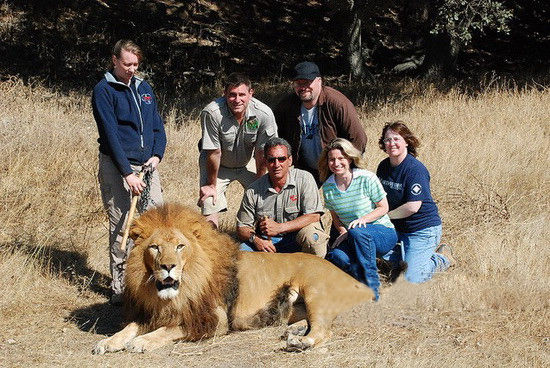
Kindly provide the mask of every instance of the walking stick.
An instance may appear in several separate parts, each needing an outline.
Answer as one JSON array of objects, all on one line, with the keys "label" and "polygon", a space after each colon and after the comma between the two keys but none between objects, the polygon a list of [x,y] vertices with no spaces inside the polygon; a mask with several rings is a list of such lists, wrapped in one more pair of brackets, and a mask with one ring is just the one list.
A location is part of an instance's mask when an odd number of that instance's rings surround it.
[{"label": "walking stick", "polygon": [[[130,227],[133,220],[134,214],[137,206],[137,202],[140,196],[141,195],[133,195],[131,202],[130,210],[129,211],[125,229],[121,243],[121,250],[124,251],[126,250],[126,245],[129,235]],[[143,180],[145,173],[150,169],[149,165],[143,167],[138,176],[139,180]]]}]

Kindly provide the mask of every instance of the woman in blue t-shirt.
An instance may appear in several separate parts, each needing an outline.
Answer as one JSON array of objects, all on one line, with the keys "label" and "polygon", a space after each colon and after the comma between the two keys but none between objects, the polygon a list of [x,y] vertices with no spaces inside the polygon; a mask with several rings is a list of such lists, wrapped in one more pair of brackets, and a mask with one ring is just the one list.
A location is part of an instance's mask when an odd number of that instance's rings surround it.
[{"label": "woman in blue t-shirt", "polygon": [[[402,121],[385,124],[379,142],[379,147],[389,155],[378,165],[377,174],[386,192],[389,205],[389,216],[395,226],[399,241],[404,242],[405,257],[408,267],[405,273],[405,279],[414,283],[420,283],[429,280],[436,271],[443,271],[450,267],[452,260],[449,246],[442,245],[436,250],[441,238],[442,228],[438,210],[430,191],[430,175],[425,166],[416,158],[419,141]],[[390,259],[395,260],[400,258],[400,254],[394,254]]]},{"label": "woman in blue t-shirt", "polygon": [[322,186],[325,205],[331,212],[334,226],[340,234],[340,243],[333,249],[328,252],[326,259],[333,263],[358,280],[370,287],[378,301],[380,281],[377,271],[376,256],[386,254],[395,247],[397,236],[390,220],[387,215],[388,209],[388,204],[385,193],[379,180],[374,173],[367,171],[361,154],[348,140],[337,138],[327,145],[321,154],[319,164],[320,180],[326,180]]}]

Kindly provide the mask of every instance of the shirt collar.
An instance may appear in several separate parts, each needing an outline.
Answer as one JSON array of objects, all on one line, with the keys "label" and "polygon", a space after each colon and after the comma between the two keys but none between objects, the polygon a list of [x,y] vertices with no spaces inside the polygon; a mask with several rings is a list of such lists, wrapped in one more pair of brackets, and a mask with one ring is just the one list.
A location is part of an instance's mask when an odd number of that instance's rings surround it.
[{"label": "shirt collar", "polygon": [[[249,101],[243,122],[246,122],[253,119],[257,117],[255,113],[255,109],[251,108],[251,107],[253,103],[253,98]],[[233,114],[229,107],[227,103],[227,99],[223,96],[223,103],[222,108],[223,108],[226,115],[230,115],[233,116]]]},{"label": "shirt collar", "polygon": [[[287,175],[287,179],[285,184],[282,189],[281,192],[289,187],[293,189],[296,185],[296,181],[295,178],[293,174],[294,169],[295,168],[291,167]],[[264,174],[267,178],[268,187],[267,185],[266,188],[265,192],[277,193],[273,187],[270,180],[269,175],[270,174]]]}]

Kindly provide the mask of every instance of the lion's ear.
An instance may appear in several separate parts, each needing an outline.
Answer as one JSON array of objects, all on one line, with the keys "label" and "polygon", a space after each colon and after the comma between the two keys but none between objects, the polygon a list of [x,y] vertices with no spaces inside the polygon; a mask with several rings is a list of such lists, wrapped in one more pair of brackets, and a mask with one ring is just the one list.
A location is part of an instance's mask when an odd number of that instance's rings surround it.
[{"label": "lion's ear", "polygon": [[202,227],[207,225],[198,221],[196,221],[192,223],[190,227],[192,231],[193,236],[196,238],[201,238],[202,231]]},{"label": "lion's ear", "polygon": [[132,224],[130,228],[129,235],[130,238],[135,241],[143,233],[144,229],[139,220],[135,220]]}]

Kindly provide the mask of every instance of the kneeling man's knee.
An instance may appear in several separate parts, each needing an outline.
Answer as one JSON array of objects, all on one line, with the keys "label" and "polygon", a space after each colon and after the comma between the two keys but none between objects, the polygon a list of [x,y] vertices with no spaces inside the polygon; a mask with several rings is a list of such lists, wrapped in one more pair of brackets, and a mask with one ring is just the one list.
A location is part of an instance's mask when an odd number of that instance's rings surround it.
[{"label": "kneeling man's knee", "polygon": [[322,258],[326,255],[329,236],[324,230],[320,222],[316,222],[306,226],[299,231],[296,236],[296,242],[300,245],[303,252],[313,254]]}]

